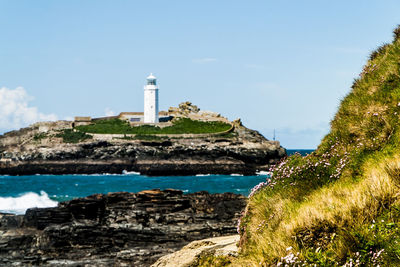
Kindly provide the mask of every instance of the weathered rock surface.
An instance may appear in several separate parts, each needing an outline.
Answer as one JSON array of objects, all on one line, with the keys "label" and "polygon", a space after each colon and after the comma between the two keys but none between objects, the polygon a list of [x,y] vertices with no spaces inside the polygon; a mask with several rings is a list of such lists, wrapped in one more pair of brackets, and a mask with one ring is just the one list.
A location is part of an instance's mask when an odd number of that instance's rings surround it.
[{"label": "weathered rock surface", "polygon": [[209,238],[192,242],[181,249],[173,253],[164,256],[157,260],[151,267],[187,267],[194,266],[198,265],[199,258],[205,256],[209,255],[218,256],[237,256],[238,250],[237,244],[240,238],[240,235],[232,235],[230,236],[226,236]]},{"label": "weathered rock surface", "polygon": [[188,175],[212,173],[217,174],[228,174],[232,173],[253,174],[258,170],[266,170],[286,154],[285,149],[281,147],[277,141],[269,141],[256,131],[250,130],[237,123],[232,133],[222,136],[171,138],[167,140],[153,141],[114,139],[105,136],[103,141],[90,139],[77,144],[63,143],[62,138],[57,137],[57,131],[72,127],[71,122],[60,121],[51,123],[38,123],[18,131],[13,131],[0,136],[0,174],[18,175],[31,174],[61,174],[120,173],[124,170],[129,171],[134,171],[149,175]]},{"label": "weathered rock surface", "polygon": [[214,236],[229,235],[235,233],[237,220],[246,203],[246,197],[229,193],[221,194],[209,194],[205,192],[183,195],[180,190],[150,190],[137,193],[112,193],[105,195],[94,195],[61,203],[56,208],[38,208],[28,210],[25,215],[18,215],[0,214],[0,266],[7,266],[122,266],[149,266],[162,256],[175,251],[192,241]]}]

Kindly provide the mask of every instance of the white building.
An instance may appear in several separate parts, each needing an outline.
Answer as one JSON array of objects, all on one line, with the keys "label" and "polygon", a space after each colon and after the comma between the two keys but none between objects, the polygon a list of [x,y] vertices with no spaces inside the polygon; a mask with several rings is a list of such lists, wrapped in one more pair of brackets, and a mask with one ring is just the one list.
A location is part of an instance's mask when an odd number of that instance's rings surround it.
[{"label": "white building", "polygon": [[144,87],[144,123],[158,123],[159,121],[159,108],[158,91],[158,87],[156,83],[156,77],[151,74],[147,77],[147,83]]}]

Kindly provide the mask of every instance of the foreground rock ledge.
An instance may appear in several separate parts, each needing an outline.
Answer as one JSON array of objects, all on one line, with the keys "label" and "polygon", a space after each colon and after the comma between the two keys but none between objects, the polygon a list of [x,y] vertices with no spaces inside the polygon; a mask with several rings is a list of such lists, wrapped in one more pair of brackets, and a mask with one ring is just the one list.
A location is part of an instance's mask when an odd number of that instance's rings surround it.
[{"label": "foreground rock ledge", "polygon": [[28,210],[25,215],[0,214],[0,265],[41,266],[149,266],[162,256],[175,251],[192,241],[215,236],[230,235],[236,233],[236,223],[241,211],[246,206],[246,197],[230,193],[218,194],[211,194],[204,192],[184,195],[180,190],[150,190],[137,193],[112,193],[105,195],[100,194],[61,203],[56,208],[38,208]]},{"label": "foreground rock ledge", "polygon": [[200,257],[209,255],[218,256],[237,256],[238,250],[237,245],[240,239],[240,235],[230,235],[232,236],[214,237],[192,242],[181,249],[171,254],[166,255],[157,260],[151,267],[184,267],[197,266],[199,261]]}]

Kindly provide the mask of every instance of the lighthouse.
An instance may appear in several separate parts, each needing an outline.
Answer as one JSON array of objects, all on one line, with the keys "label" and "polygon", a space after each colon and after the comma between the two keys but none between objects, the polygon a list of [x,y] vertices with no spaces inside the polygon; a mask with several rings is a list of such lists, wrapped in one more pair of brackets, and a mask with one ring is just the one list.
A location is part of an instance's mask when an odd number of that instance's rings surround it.
[{"label": "lighthouse", "polygon": [[158,123],[159,121],[158,113],[159,113],[158,87],[156,83],[156,77],[151,74],[147,77],[147,83],[144,87],[144,123]]}]

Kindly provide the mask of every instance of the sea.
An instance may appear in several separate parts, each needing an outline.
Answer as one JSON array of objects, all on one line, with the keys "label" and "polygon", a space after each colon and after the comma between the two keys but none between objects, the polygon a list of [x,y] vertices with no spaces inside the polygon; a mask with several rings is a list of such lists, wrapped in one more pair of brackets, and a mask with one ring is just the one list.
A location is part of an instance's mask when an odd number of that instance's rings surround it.
[{"label": "sea", "polygon": [[[39,207],[55,207],[60,202],[99,193],[105,194],[111,192],[137,192],[150,189],[165,189],[170,188],[182,190],[185,193],[191,193],[201,191],[207,191],[211,193],[219,193],[230,192],[240,194],[247,196],[253,187],[261,182],[265,182],[269,177],[269,172],[261,172],[256,175],[250,176],[245,176],[236,174],[226,175],[202,174],[194,176],[145,176],[138,173],[126,172],[122,174],[103,174],[81,175],[38,175],[14,176],[0,175],[0,212],[18,214],[24,214],[28,208]],[[288,156],[297,153],[304,155],[312,152],[314,150],[287,150]]]}]

